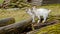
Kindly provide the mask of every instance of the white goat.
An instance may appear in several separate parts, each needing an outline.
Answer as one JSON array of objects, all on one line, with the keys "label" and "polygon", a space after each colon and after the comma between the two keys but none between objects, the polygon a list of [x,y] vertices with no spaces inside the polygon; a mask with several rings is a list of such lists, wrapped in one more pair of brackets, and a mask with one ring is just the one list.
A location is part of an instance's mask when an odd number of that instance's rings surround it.
[{"label": "white goat", "polygon": [[34,7],[31,9],[27,9],[27,14],[28,12],[29,16],[30,14],[33,19],[32,22],[35,22],[35,17],[38,17],[39,21],[38,19],[38,24],[40,21],[40,17],[42,16],[44,20],[43,19],[43,24],[45,22],[47,18],[49,13],[50,13],[51,10],[43,8],[40,8],[38,9]]}]

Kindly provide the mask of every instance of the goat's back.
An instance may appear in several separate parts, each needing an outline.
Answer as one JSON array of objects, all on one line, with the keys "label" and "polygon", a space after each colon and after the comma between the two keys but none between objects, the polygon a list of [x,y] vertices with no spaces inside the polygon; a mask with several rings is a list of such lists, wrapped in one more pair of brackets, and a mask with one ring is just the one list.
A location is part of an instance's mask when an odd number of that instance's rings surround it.
[{"label": "goat's back", "polygon": [[40,9],[36,9],[35,13],[39,15],[47,15],[50,11],[48,9],[42,8],[38,8]]}]

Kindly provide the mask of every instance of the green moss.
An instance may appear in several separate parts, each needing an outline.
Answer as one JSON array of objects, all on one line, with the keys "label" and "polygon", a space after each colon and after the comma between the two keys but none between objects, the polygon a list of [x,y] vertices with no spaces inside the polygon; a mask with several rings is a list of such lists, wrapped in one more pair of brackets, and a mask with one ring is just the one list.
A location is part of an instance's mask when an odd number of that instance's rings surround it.
[{"label": "green moss", "polygon": [[50,16],[49,17],[47,20],[48,22],[57,21],[56,23],[52,25],[46,26],[42,28],[32,32],[31,34],[60,34],[60,19],[59,21],[60,17]]},{"label": "green moss", "polygon": [[40,29],[36,34],[60,34],[60,23],[56,23],[58,24],[51,25]]},{"label": "green moss", "polygon": [[60,34],[60,19],[59,21],[60,17],[48,17],[50,18],[46,21],[50,22],[54,20],[58,20],[57,23],[49,26],[44,27],[40,29],[39,30],[39,31],[34,34]]},{"label": "green moss", "polygon": [[4,0],[0,0],[0,3],[3,3]]}]

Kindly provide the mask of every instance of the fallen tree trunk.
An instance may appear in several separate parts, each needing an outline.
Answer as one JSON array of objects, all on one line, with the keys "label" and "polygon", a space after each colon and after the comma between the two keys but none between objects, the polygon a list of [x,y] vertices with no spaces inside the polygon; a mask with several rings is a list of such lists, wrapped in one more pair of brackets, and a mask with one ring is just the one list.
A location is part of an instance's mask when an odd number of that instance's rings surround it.
[{"label": "fallen tree trunk", "polygon": [[5,34],[7,32],[14,30],[18,28],[20,28],[20,30],[24,29],[26,27],[31,24],[32,19],[30,18],[31,19],[20,21],[22,22],[19,22],[12,24],[6,26],[0,27],[0,34]]},{"label": "fallen tree trunk", "polygon": [[59,22],[56,20],[53,21],[45,23],[42,24],[42,23],[34,25],[34,26],[36,29],[36,30],[25,33],[28,34],[36,34],[40,29],[40,28],[50,25],[57,24]]},{"label": "fallen tree trunk", "polygon": [[44,23],[40,23],[33,26],[37,29],[50,25],[56,24],[58,21],[56,20],[53,21]]},{"label": "fallen tree trunk", "polygon": [[15,19],[11,17],[9,18],[7,18],[0,20],[0,27],[5,26],[10,24],[15,23]]}]

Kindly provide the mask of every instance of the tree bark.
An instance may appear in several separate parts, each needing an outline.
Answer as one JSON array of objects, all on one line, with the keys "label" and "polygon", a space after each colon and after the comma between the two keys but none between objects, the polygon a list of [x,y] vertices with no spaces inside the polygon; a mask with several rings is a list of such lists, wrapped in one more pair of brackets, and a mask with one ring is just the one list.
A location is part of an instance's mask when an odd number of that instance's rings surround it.
[{"label": "tree bark", "polygon": [[59,22],[56,20],[53,21],[45,23],[41,24],[43,23],[37,24],[35,26],[36,30],[25,33],[27,34],[37,34],[35,33],[39,32],[40,28],[50,25],[57,24]]},{"label": "tree bark", "polygon": [[5,26],[10,24],[15,23],[15,19],[11,17],[9,18],[7,18],[0,20],[0,27]]},{"label": "tree bark", "polygon": [[32,19],[30,18],[31,19],[20,21],[22,22],[19,22],[12,24],[6,26],[0,27],[0,34],[3,34],[1,33],[5,34],[7,32],[11,31],[15,29],[20,28],[20,30],[25,29],[25,27],[26,27],[31,24]]}]

